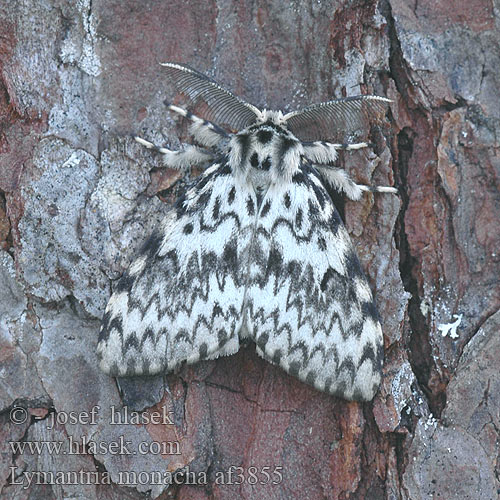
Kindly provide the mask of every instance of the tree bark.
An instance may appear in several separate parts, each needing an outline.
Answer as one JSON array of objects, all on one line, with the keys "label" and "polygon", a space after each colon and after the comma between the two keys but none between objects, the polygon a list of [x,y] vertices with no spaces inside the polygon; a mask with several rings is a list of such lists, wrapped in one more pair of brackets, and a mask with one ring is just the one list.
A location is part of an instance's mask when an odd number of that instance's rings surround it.
[{"label": "tree bark", "polygon": [[[0,1],[0,423],[0,489],[2,498],[94,498],[263,499],[285,498],[330,499],[497,499],[499,486],[500,345],[499,246],[500,29],[497,6],[485,0],[465,2],[380,0],[281,2],[82,0]],[[184,126],[167,113],[162,101],[177,98],[157,63],[169,61],[189,64],[258,108],[292,110],[337,97],[370,93],[393,99],[385,126],[371,132],[375,152],[343,153],[340,163],[358,182],[397,186],[401,195],[370,195],[339,207],[376,296],[385,336],[384,381],[375,399],[368,404],[350,403],[318,392],[258,357],[252,344],[233,356],[190,366],[164,378],[117,381],[99,371],[95,353],[99,324],[113,284],[186,184],[186,176],[161,168],[159,158],[133,141],[134,134],[176,150],[187,137]],[[134,419],[146,408],[150,419]]]}]

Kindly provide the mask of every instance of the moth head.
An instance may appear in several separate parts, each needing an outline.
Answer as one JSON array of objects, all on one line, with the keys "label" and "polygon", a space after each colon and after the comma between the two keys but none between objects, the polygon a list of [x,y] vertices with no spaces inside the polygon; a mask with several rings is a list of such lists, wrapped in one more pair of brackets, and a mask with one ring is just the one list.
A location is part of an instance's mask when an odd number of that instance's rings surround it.
[{"label": "moth head", "polygon": [[265,109],[261,111],[259,109],[256,118],[256,124],[272,123],[273,124],[281,127],[286,128],[286,121],[282,112],[281,111],[269,110]]},{"label": "moth head", "polygon": [[201,73],[186,66],[174,63],[163,63],[167,76],[177,89],[188,98],[192,106],[191,111],[216,124],[221,127],[238,132],[254,124],[263,124],[268,121],[288,129],[296,137],[302,141],[327,141],[343,143],[346,136],[366,133],[373,123],[381,122],[384,117],[390,100],[385,98],[371,95],[348,97],[315,104],[299,110],[284,114],[280,111],[260,110],[255,106],[234,95]]},{"label": "moth head", "polygon": [[304,148],[310,148],[309,143],[316,141],[333,141],[344,145],[346,138],[366,134],[372,123],[381,121],[385,115],[388,99],[376,96],[359,96],[337,99],[313,105],[300,110],[284,114],[280,111],[262,110],[232,94],[202,74],[186,66],[173,63],[164,63],[164,67],[170,80],[180,92],[187,96],[192,105],[192,112],[200,115],[217,126],[233,132],[229,141],[225,137],[222,148],[215,138],[219,151],[227,151],[233,172],[242,172],[266,182],[277,181],[284,177],[290,179],[299,167]]}]

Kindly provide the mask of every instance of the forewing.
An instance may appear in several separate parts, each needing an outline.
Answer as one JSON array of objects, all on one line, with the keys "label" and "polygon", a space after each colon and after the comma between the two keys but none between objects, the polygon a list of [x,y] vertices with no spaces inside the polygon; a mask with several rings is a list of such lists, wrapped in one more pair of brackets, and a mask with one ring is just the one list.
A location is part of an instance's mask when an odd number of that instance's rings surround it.
[{"label": "forewing", "polygon": [[368,95],[343,98],[317,104],[310,106],[298,111],[288,113],[284,118],[290,131],[300,139],[304,141],[316,141],[321,140],[344,143],[346,135],[357,136],[365,134],[370,130],[370,125],[381,122],[386,112],[390,100],[382,97]]},{"label": "forewing", "polygon": [[244,293],[244,286],[240,262],[249,230],[237,207],[242,203],[242,192],[236,188],[228,165],[215,165],[206,171],[176,204],[157,231],[152,235],[138,257],[119,281],[106,309],[101,328],[97,352],[102,370],[116,376],[147,375],[172,370],[184,361],[193,363],[201,359],[211,359],[236,352],[239,346],[238,331],[241,325],[240,315]]},{"label": "forewing", "polygon": [[191,102],[193,107],[192,111],[200,116],[221,126],[227,126],[233,130],[240,131],[255,122],[256,116],[260,114],[258,109],[224,89],[201,73],[187,66],[174,63],[162,63],[168,78],[175,86],[178,91],[186,95]]},{"label": "forewing", "polygon": [[373,297],[346,230],[328,194],[312,169],[304,166],[288,185],[271,187],[262,203],[252,259],[247,302],[249,334],[257,344],[257,352],[266,359],[279,365],[289,373],[325,392],[350,400],[372,400],[380,383],[383,352],[383,338]]}]

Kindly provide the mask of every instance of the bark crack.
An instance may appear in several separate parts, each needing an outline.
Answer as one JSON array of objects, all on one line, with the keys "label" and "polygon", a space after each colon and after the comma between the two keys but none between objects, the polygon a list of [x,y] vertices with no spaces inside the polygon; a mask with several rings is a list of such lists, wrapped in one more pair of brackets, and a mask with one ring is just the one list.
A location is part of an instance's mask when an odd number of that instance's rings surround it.
[{"label": "bark crack", "polygon": [[[433,380],[441,374],[433,355],[430,336],[431,327],[429,315],[425,313],[423,292],[420,287],[422,269],[420,260],[412,248],[411,237],[407,231],[406,220],[410,205],[410,191],[412,187],[409,169],[414,167],[417,150],[416,142],[421,134],[432,133],[434,120],[429,116],[430,110],[425,108],[412,90],[414,86],[410,69],[405,59],[398,35],[390,1],[386,0],[381,3],[381,11],[387,21],[390,49],[389,62],[390,74],[401,97],[401,104],[410,118],[410,122],[417,125],[404,126],[398,133],[395,139],[394,156],[394,173],[400,193],[402,206],[396,223],[395,238],[400,258],[399,267],[401,279],[405,290],[411,295],[408,305],[408,331],[404,337],[404,347],[408,355],[408,359],[416,378],[418,386],[424,394],[431,412],[439,418],[446,401],[445,384],[433,384]],[[403,439],[395,444],[398,458],[397,463],[400,485],[406,466],[404,455]],[[449,104],[454,108],[465,106],[465,102],[459,99],[456,104]],[[424,128],[416,127],[421,124]]]}]

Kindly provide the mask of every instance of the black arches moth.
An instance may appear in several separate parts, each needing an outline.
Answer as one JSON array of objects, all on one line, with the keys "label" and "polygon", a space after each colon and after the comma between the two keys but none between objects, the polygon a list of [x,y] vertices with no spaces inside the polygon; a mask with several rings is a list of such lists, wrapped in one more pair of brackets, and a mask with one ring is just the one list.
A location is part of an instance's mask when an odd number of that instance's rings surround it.
[{"label": "black arches moth", "polygon": [[178,201],[118,282],[108,304],[102,322],[97,351],[101,369],[114,376],[150,375],[175,369],[183,362],[191,363],[237,352],[242,337],[254,340],[259,355],[320,390],[350,400],[371,401],[380,385],[383,356],[383,336],[372,294],[346,230],[325,187],[325,182],[351,199],[359,199],[365,191],[396,193],[393,187],[371,187],[357,184],[342,170],[333,166],[339,151],[368,147],[364,142],[350,144],[327,142],[340,133],[362,131],[385,115],[388,99],[375,96],[361,96],[329,101],[286,114],[259,109],[228,92],[202,74],[184,65],[165,63],[166,76],[197,108],[202,109],[205,120],[172,104],[168,107],[191,121],[191,133],[200,146],[189,146],[177,153],[137,138],[140,143],[163,154],[166,166],[178,168],[204,164],[207,168]]}]

